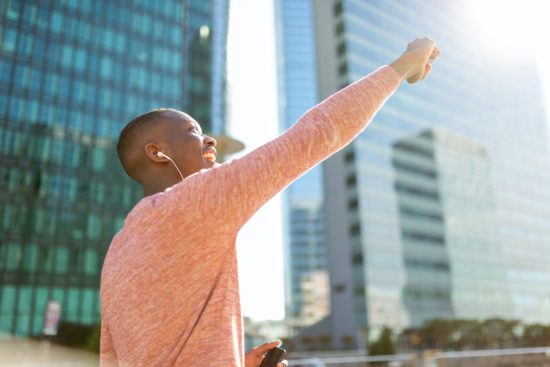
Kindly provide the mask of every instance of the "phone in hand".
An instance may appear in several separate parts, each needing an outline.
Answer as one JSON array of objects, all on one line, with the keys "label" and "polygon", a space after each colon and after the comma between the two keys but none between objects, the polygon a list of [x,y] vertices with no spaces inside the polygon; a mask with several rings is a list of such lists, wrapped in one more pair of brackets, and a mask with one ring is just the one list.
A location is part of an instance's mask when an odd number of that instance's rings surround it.
[{"label": "phone in hand", "polygon": [[260,367],[276,367],[278,363],[282,361],[286,356],[286,350],[278,347],[273,347],[275,348],[270,349],[266,354],[260,365]]}]

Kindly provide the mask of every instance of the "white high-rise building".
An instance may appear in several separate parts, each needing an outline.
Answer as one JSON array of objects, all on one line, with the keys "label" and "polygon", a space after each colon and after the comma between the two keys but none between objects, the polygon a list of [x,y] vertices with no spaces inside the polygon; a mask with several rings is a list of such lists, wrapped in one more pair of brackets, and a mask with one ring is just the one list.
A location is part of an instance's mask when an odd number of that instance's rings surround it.
[{"label": "white high-rise building", "polygon": [[[286,90],[298,97],[316,85],[318,101],[397,58],[411,40],[427,35],[436,40],[443,52],[428,80],[412,87],[404,83],[355,142],[325,162],[322,167],[323,181],[324,235],[330,287],[330,315],[303,333],[331,336],[333,347],[363,346],[367,338],[373,338],[384,325],[396,330],[419,325],[430,317],[477,318],[501,317],[531,322],[550,322],[550,300],[548,294],[550,279],[550,169],[547,159],[549,150],[546,117],[538,71],[533,55],[523,49],[522,58],[512,65],[505,58],[496,64],[480,58],[478,41],[465,36],[464,24],[457,16],[459,3],[430,0],[401,1],[343,0],[291,1],[294,7],[313,10],[289,18],[284,30],[290,37],[279,44],[287,55],[293,55],[294,73],[285,75]],[[434,155],[431,159],[403,149],[406,144],[423,138]],[[301,43],[312,25],[315,43]],[[308,75],[308,88],[292,83]],[[317,57],[312,61],[310,49],[314,46]],[[310,79],[315,70],[316,80]]]},{"label": "white high-rise building", "polygon": [[[419,324],[433,316],[478,318],[501,317],[531,322],[550,322],[548,287],[550,280],[550,168],[547,160],[548,152],[546,113],[534,55],[525,52],[515,65],[508,64],[508,60],[492,63],[472,58],[478,45],[471,39],[463,38],[463,25],[456,15],[455,2],[417,1],[315,0],[319,95],[321,99],[395,59],[413,38],[428,35],[437,41],[443,51],[427,81],[413,86],[404,83],[355,142],[324,163],[326,222],[328,264],[331,287],[331,317],[325,323],[336,342],[353,337],[360,346],[386,325],[396,330]],[[432,164],[438,178],[421,181],[422,163],[408,167],[408,174],[394,164],[398,145],[426,132],[433,132],[432,147],[437,158]],[[422,213],[429,204],[429,195],[440,198],[438,215],[412,218],[401,208],[406,195],[410,209]],[[432,271],[421,271],[420,251],[426,251],[424,258],[433,257]],[[421,243],[434,242],[433,250],[410,248],[416,234]],[[417,192],[418,199],[407,188]]]}]

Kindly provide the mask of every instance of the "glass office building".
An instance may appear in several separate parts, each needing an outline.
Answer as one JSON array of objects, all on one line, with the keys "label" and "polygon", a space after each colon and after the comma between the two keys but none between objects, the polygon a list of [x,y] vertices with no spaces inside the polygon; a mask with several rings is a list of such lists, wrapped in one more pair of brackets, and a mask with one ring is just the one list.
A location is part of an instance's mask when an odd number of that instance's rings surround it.
[{"label": "glass office building", "polygon": [[[325,248],[324,217],[324,193],[322,181],[322,165],[311,170],[284,191],[284,201],[286,301],[286,316],[295,326],[303,326],[312,324],[328,314],[328,291]],[[278,52],[279,107],[282,131],[287,129],[318,101],[316,56],[312,1],[277,0],[275,4],[276,10],[276,29]]]},{"label": "glass office building", "polygon": [[225,51],[228,3],[224,0],[200,1],[195,0],[154,2],[136,1],[117,3],[111,1],[69,0],[52,2],[7,0],[0,3],[0,332],[25,336],[40,334],[48,299],[60,302],[62,320],[91,325],[99,321],[99,278],[104,255],[113,236],[122,225],[126,215],[142,195],[141,189],[123,174],[114,148],[120,130],[134,116],[157,107],[173,107],[187,111],[201,123],[205,131],[221,135],[225,128]]},{"label": "glass office building", "polygon": [[491,160],[485,147],[466,138],[438,129],[431,128],[416,135],[394,142],[392,152],[392,165],[394,169],[394,187],[397,197],[402,254],[405,274],[405,284],[403,288],[403,302],[410,319],[410,324],[417,326],[435,318],[485,319],[495,317],[510,318],[513,310],[508,284],[501,242],[499,238],[495,194],[491,180]]},{"label": "glass office building", "polygon": [[397,58],[411,40],[426,34],[436,40],[443,52],[428,80],[412,87],[404,83],[352,145],[330,159],[324,164],[327,216],[327,248],[331,287],[331,333],[336,348],[343,345],[342,340],[355,339],[355,345],[364,345],[365,338],[373,338],[384,325],[396,330],[420,325],[427,319],[438,317],[482,319],[500,317],[531,322],[550,322],[550,301],[547,290],[550,280],[550,174],[546,115],[538,72],[533,54],[522,50],[522,60],[487,61],[481,57],[476,39],[466,38],[457,2],[417,1],[322,0],[314,2],[315,6],[320,98],[324,97]]}]

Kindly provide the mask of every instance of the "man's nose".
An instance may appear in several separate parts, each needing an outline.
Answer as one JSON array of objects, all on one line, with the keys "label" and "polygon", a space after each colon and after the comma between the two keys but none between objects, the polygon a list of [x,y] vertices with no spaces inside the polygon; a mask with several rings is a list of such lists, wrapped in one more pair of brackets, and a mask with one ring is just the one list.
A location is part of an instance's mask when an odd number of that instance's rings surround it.
[{"label": "man's nose", "polygon": [[204,140],[206,144],[213,146],[217,146],[217,142],[214,138],[207,135],[204,135]]}]

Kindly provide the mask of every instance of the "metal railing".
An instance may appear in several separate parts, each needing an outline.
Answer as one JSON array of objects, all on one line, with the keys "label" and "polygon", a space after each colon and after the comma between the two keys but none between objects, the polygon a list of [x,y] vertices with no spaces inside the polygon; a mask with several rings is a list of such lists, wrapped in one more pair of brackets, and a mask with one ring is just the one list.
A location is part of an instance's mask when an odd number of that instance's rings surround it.
[{"label": "metal railing", "polygon": [[430,350],[416,353],[380,356],[369,356],[355,352],[347,352],[323,353],[316,356],[303,356],[289,359],[289,366],[302,367],[363,367],[367,366],[392,367],[550,367],[550,345],[549,347],[531,348],[503,349],[462,351],[450,352]]}]

